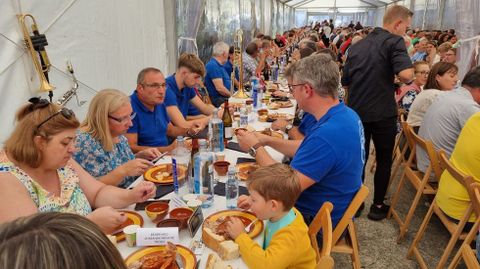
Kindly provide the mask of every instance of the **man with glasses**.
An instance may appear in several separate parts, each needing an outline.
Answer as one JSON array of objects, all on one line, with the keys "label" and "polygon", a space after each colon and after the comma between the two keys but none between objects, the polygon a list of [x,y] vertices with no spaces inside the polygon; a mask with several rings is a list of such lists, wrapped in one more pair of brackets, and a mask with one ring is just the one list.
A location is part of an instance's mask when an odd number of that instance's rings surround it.
[{"label": "man with glasses", "polygon": [[[292,64],[288,67],[285,73],[291,91],[298,103],[299,107],[313,116],[316,122],[309,129],[303,140],[291,140],[287,141],[244,131],[240,131],[237,137],[242,150],[249,149],[249,153],[256,158],[257,163],[263,166],[275,163],[264,146],[269,146],[292,158],[291,166],[295,171],[302,188],[302,192],[295,205],[303,215],[307,224],[311,222],[321,206],[326,201],[333,202],[332,223],[334,227],[344,214],[346,209],[362,184],[361,179],[364,156],[364,140],[362,123],[355,112],[338,99],[339,70],[338,66],[329,55],[321,54],[315,54]],[[239,207],[246,208],[250,206],[250,199],[242,195],[239,199]]]},{"label": "man with glasses", "polygon": [[135,153],[148,148],[155,147],[161,147],[162,151],[171,151],[176,147],[175,142],[169,145],[168,137],[173,138],[180,135],[185,136],[198,132],[194,129],[174,126],[170,121],[164,102],[166,91],[166,86],[165,79],[161,71],[156,68],[150,67],[144,69],[138,74],[137,81],[137,86],[134,92],[130,97],[132,107],[136,115],[132,122],[133,124],[129,129],[126,135],[131,149]]},{"label": "man with glasses", "polygon": [[[443,149],[449,157],[453,151],[461,130],[469,118],[474,114],[480,111],[480,66],[466,74],[461,86],[438,97],[430,106],[426,112],[419,129],[419,136],[432,142],[436,149]],[[425,171],[429,164],[429,160],[426,152],[417,149],[417,166],[420,171]]]},{"label": "man with glasses", "polygon": [[209,117],[205,117],[190,120],[189,114],[193,109],[197,109],[202,115],[211,115],[215,108],[204,103],[197,94],[194,87],[199,85],[205,74],[205,69],[204,65],[196,55],[183,53],[180,57],[178,61],[176,73],[166,78],[166,92],[165,103],[167,112],[173,124],[178,127],[195,129],[196,130],[203,130],[208,123]]}]

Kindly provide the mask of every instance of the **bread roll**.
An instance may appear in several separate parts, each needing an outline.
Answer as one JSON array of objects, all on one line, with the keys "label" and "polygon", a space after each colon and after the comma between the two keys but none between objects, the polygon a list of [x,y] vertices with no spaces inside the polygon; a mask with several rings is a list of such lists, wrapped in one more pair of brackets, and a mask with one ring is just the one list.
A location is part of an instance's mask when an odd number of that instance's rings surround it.
[{"label": "bread roll", "polygon": [[225,260],[230,260],[238,258],[240,254],[239,251],[239,246],[235,242],[231,240],[227,240],[220,243],[218,251],[217,251],[221,258]]}]

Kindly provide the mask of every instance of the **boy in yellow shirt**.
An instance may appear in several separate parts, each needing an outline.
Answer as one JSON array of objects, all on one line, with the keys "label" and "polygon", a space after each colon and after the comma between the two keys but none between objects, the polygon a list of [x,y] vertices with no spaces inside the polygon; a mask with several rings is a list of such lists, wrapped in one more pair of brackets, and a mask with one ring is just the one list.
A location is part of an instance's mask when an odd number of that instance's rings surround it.
[{"label": "boy in yellow shirt", "polygon": [[246,234],[242,221],[237,218],[233,218],[227,224],[227,231],[239,246],[241,256],[249,268],[274,268],[278,269],[285,268],[310,269],[316,266],[316,255],[312,247],[308,234],[308,229],[300,212],[296,210],[293,206],[301,191],[300,183],[294,172],[288,165],[278,164],[259,168],[251,174],[247,184],[250,194],[250,208],[260,220],[267,220],[263,247],[259,245]]}]

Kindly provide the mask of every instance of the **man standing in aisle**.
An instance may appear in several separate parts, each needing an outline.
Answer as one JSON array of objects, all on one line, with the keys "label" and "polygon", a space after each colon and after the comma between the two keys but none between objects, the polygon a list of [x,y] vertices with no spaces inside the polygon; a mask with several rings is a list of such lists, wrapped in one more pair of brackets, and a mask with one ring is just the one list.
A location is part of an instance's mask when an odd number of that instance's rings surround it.
[{"label": "man standing in aisle", "polygon": [[[397,4],[387,10],[383,19],[383,28],[376,27],[367,37],[350,48],[349,55],[345,65],[342,80],[342,85],[349,90],[349,106],[358,113],[364,126],[365,138],[366,160],[369,154],[370,138],[375,145],[377,165],[374,177],[374,200],[367,218],[374,220],[381,220],[385,218],[390,207],[383,203],[391,173],[392,155],[396,133],[397,106],[395,102],[395,88],[394,79],[396,75],[400,81],[408,84],[413,81],[413,72],[412,63],[409,57],[402,37],[411,23],[413,13],[408,9]],[[365,174],[364,170],[363,179]]]}]

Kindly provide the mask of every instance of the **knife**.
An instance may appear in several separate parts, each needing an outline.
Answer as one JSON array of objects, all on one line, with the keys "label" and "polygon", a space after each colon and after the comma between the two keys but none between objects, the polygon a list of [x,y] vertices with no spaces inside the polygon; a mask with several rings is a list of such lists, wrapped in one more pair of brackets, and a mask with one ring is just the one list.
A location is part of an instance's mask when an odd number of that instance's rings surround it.
[{"label": "knife", "polygon": [[164,152],[156,158],[151,161],[153,164],[154,164],[161,159],[170,152],[167,151],[165,152]]}]

